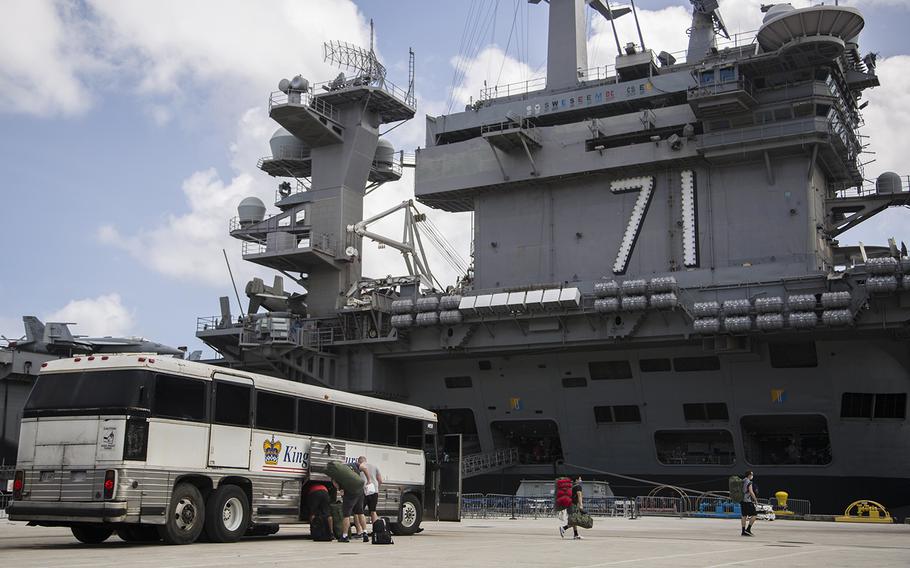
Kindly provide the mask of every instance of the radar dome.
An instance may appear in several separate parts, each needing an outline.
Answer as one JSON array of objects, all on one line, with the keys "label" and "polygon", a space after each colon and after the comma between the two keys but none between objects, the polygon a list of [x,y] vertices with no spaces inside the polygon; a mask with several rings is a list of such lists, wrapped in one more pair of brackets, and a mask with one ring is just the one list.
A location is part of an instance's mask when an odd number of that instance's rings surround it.
[{"label": "radar dome", "polygon": [[374,155],[374,161],[379,164],[386,165],[391,165],[394,161],[395,148],[391,142],[383,138],[380,138],[377,143],[376,151]]},{"label": "radar dome", "polygon": [[284,128],[279,128],[272,136],[269,142],[273,159],[303,159],[309,157],[310,149],[304,142],[297,138]]},{"label": "radar dome", "polygon": [[883,172],[876,180],[876,192],[879,194],[887,194],[898,193],[902,191],[902,180],[900,176],[893,172]]},{"label": "radar dome", "polygon": [[763,18],[763,24],[782,15],[795,9],[790,3],[784,3],[782,4],[776,4],[770,7],[766,13]]},{"label": "radar dome", "polygon": [[266,211],[266,207],[261,199],[252,196],[246,198],[241,201],[238,207],[238,218],[241,226],[244,226],[260,222],[264,219]]}]

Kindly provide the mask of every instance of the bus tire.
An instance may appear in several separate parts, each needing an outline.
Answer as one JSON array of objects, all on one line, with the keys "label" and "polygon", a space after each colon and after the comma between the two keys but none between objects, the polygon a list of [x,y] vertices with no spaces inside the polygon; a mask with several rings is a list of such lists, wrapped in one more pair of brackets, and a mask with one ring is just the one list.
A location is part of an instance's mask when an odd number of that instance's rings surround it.
[{"label": "bus tire", "polygon": [[157,528],[159,534],[165,543],[177,545],[189,544],[197,540],[203,529],[205,521],[205,503],[199,490],[190,483],[180,483],[175,488],[172,494],[170,503],[168,507],[166,522]]},{"label": "bus tire", "polygon": [[206,505],[205,533],[212,542],[236,542],[245,534],[249,526],[251,513],[249,501],[245,492],[239,487],[235,485],[222,485],[211,494]]},{"label": "bus tire", "polygon": [[398,535],[412,535],[418,532],[422,518],[422,507],[418,498],[411,494],[403,495],[399,512],[399,521],[392,526],[394,533]]},{"label": "bus tire", "polygon": [[85,544],[99,544],[105,541],[113,534],[114,529],[99,525],[76,525],[71,527],[72,533],[77,540]]},{"label": "bus tire", "polygon": [[161,540],[156,527],[147,525],[129,525],[116,530],[118,537],[129,543],[148,543],[157,542]]}]

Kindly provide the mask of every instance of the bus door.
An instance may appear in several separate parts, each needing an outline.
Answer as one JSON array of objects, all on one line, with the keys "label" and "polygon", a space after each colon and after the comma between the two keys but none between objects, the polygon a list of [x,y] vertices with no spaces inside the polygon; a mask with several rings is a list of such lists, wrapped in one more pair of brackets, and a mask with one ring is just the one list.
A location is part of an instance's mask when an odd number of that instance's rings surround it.
[{"label": "bus door", "polygon": [[250,378],[236,376],[225,373],[217,372],[213,375],[211,398],[211,423],[209,445],[208,466],[214,468],[249,468],[250,456],[253,382]]},{"label": "bus door", "polygon": [[442,449],[439,462],[439,504],[438,521],[460,521],[461,496],[462,492],[462,434],[447,434],[442,437]]}]

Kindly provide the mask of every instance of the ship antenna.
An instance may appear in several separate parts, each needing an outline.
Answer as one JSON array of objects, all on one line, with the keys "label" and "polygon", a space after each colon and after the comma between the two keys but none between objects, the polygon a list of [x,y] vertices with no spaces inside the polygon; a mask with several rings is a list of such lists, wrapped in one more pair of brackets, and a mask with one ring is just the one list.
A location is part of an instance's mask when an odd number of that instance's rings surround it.
[{"label": "ship antenna", "polygon": [[630,0],[633,14],[636,26],[640,40],[640,44],[643,52],[646,48],[638,18],[635,4],[634,0]]},{"label": "ship antenna", "polygon": [[242,304],[240,300],[239,293],[234,279],[229,261],[225,249],[222,249],[224,257],[232,283],[238,303],[238,305],[241,315],[244,312]]}]

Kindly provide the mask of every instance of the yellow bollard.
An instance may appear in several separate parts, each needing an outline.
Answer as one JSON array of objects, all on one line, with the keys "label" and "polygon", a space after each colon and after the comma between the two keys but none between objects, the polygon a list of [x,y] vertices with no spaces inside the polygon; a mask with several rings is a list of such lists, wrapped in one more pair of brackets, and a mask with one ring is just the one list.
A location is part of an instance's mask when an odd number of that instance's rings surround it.
[{"label": "yellow bollard", "polygon": [[786,491],[779,491],[774,494],[777,501],[778,506],[774,513],[779,516],[784,515],[793,515],[794,513],[788,510],[787,502],[789,495]]}]

